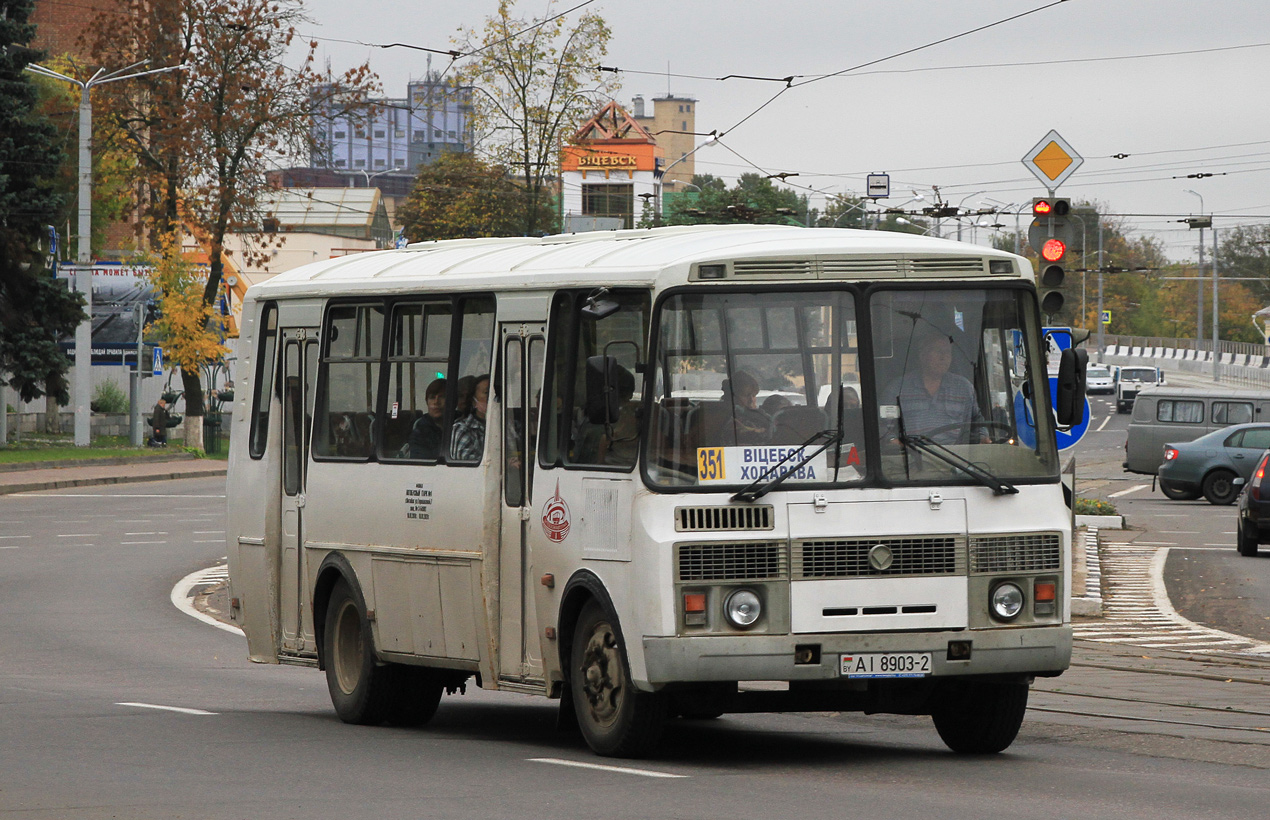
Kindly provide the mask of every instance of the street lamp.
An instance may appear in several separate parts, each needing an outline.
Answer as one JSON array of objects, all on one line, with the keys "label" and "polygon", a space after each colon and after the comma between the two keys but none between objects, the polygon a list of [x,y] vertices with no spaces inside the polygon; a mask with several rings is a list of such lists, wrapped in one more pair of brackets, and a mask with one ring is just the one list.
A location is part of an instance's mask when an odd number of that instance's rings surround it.
[{"label": "street lamp", "polygon": [[[1204,229],[1201,223],[1199,238],[1199,253],[1198,270],[1197,329],[1196,334],[1197,346],[1203,338],[1203,278],[1204,256]],[[1204,200],[1202,195],[1192,189],[1185,189],[1184,192],[1197,196],[1200,201],[1200,216],[1204,216]]]},{"label": "street lamp", "polygon": [[694,154],[701,149],[715,144],[719,141],[719,137],[715,132],[711,132],[710,136],[702,143],[669,164],[659,174],[655,173],[657,198],[655,208],[655,214],[659,225],[662,211],[662,201],[663,181],[667,172],[676,165]]},{"label": "street lamp", "polygon": [[[67,82],[80,88],[79,123],[77,255],[75,290],[84,295],[86,317],[77,328],[75,336],[74,421],[74,446],[89,447],[91,436],[91,385],[92,275],[91,270],[92,118],[91,90],[98,85],[183,69],[185,64],[127,74],[123,73],[150,62],[144,60],[109,73],[102,67],[87,81],[81,81],[34,63],[28,64],[25,69],[39,76]],[[141,352],[140,347],[137,353],[139,363]]]},{"label": "street lamp", "polygon": [[[971,198],[985,193],[987,191],[982,190],[967,195],[960,201],[957,207],[958,217],[963,208],[965,202]],[[957,236],[957,241],[961,241],[962,237],[962,223],[959,217],[958,219]]]}]

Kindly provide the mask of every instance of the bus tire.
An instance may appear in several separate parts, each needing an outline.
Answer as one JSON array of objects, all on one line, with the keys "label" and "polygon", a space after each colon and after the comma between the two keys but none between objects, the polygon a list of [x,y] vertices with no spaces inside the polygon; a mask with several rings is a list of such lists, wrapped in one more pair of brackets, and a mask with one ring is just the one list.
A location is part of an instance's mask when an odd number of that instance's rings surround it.
[{"label": "bus tire", "polygon": [[666,715],[665,696],[661,693],[641,692],[634,687],[617,619],[593,599],[581,609],[570,652],[570,689],[580,730],[591,749],[600,756],[639,757],[652,751],[660,738]]},{"label": "bus tire", "polygon": [[390,702],[386,715],[387,722],[394,726],[407,727],[417,727],[428,723],[436,713],[444,690],[441,674],[436,670],[423,667],[394,664],[389,667],[393,679],[391,689]]},{"label": "bus tire", "polygon": [[932,712],[933,722],[941,738],[952,751],[959,754],[996,754],[1009,747],[1016,737],[1024,718],[1028,696],[1027,683],[1006,683],[982,681],[960,681],[948,685]]},{"label": "bus tire", "polygon": [[364,602],[359,589],[341,577],[332,588],[326,613],[324,638],[325,642],[326,675],[330,696],[337,715],[345,723],[364,725],[378,725],[384,722],[395,704],[399,689],[395,684],[395,668],[379,663],[375,655],[373,640]]}]

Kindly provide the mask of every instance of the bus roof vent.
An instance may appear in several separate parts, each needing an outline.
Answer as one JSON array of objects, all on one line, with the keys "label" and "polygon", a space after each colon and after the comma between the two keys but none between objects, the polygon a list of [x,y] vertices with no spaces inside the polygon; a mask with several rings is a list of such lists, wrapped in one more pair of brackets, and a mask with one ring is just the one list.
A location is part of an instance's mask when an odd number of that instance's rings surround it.
[{"label": "bus roof vent", "polygon": [[859,257],[857,258],[829,258],[821,260],[822,275],[829,277],[847,277],[858,276],[881,277],[899,277],[905,274],[904,260],[899,258],[869,257]]},{"label": "bus roof vent", "polygon": [[738,506],[699,506],[679,507],[675,508],[675,520],[676,532],[740,531],[745,530],[774,530],[772,505]]},{"label": "bus roof vent", "polygon": [[790,277],[813,277],[815,273],[812,260],[808,259],[791,260],[771,259],[759,259],[757,260],[738,260],[733,263],[733,271],[735,276],[767,276]]},{"label": "bus roof vent", "polygon": [[909,259],[913,276],[920,277],[924,276],[967,275],[986,275],[989,271],[985,259],[976,257],[920,257]]}]

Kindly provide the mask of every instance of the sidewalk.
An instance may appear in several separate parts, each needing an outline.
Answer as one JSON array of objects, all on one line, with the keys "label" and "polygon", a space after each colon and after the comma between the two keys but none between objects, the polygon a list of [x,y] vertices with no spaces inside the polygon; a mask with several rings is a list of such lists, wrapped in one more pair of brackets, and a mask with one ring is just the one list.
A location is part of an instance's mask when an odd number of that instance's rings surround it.
[{"label": "sidewalk", "polygon": [[226,475],[227,463],[222,460],[200,459],[180,454],[138,458],[89,460],[77,462],[58,462],[58,466],[50,466],[48,462],[6,466],[0,473],[0,495],[16,493],[111,484],[117,484]]}]

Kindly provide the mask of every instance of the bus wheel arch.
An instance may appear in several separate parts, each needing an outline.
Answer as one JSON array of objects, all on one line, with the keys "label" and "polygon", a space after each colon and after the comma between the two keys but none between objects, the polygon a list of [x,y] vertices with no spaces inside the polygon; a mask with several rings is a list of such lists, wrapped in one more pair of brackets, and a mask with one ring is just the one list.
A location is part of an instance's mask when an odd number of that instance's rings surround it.
[{"label": "bus wheel arch", "polygon": [[566,684],[565,696],[572,705],[578,728],[593,751],[603,756],[636,757],[650,753],[659,741],[666,714],[666,695],[659,692],[641,692],[634,685],[621,627],[611,600],[599,579],[589,572],[581,571],[567,585],[559,619],[561,630],[560,653]]},{"label": "bus wheel arch", "polygon": [[325,643],[326,617],[332,591],[340,580],[344,580],[352,586],[357,586],[356,576],[347,559],[341,553],[332,553],[325,558],[319,568],[312,596],[312,614],[319,669],[325,671],[327,659]]}]

